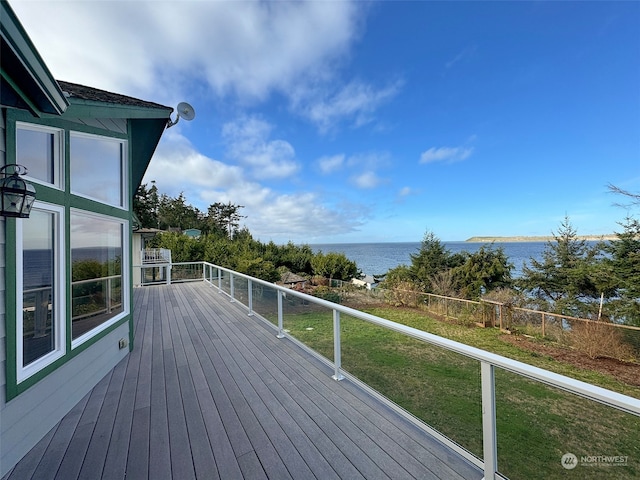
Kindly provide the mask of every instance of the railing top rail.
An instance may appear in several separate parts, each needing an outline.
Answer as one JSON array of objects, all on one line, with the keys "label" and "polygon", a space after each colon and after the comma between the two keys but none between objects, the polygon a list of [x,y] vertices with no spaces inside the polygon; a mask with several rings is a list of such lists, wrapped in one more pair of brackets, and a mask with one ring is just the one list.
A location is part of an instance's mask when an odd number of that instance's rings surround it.
[{"label": "railing top rail", "polygon": [[537,367],[448,339],[360,311],[262,280],[222,267],[206,262],[200,262],[212,267],[280,291],[305,300],[345,314],[404,334],[437,346],[460,354],[546,384],[596,401],[603,404],[640,416],[640,399],[638,399]]},{"label": "railing top rail", "polygon": [[87,279],[72,281],[71,283],[72,285],[76,285],[86,283],[96,282],[105,280],[116,279],[120,278],[123,276],[120,274],[116,274],[118,275],[113,275],[109,276],[101,277]]}]

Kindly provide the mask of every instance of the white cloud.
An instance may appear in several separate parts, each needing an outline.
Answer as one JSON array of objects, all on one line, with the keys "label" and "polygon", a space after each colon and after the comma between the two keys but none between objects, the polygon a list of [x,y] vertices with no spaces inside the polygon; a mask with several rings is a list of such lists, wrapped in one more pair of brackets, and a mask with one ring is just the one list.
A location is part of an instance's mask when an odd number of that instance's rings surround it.
[{"label": "white cloud", "polygon": [[125,2],[63,1],[35,2],[15,0],[12,6],[37,48],[56,78],[126,94],[159,93],[169,96],[165,89],[181,88],[184,95],[190,87],[188,77],[196,77],[204,81],[219,95],[233,94],[244,100],[263,99],[274,90],[286,93],[295,85],[323,70],[345,55],[358,34],[363,11],[367,7],[357,2],[291,2],[143,1]]},{"label": "white cloud", "polygon": [[405,197],[410,195],[414,192],[413,191],[410,187],[404,186],[406,187],[401,188],[398,194],[401,197]]},{"label": "white cloud", "polygon": [[326,132],[332,129],[339,123],[345,120],[349,121],[354,127],[359,127],[373,121],[375,117],[374,112],[383,104],[389,101],[398,94],[402,86],[402,82],[398,81],[381,88],[377,88],[369,84],[359,81],[352,81],[346,85],[333,88],[317,88],[310,90],[301,87],[294,93],[293,102],[294,111],[307,118],[317,126],[321,132]]},{"label": "white cloud", "polygon": [[432,147],[421,154],[420,163],[425,163],[444,162],[451,163],[465,160],[473,153],[474,149],[473,147],[442,147],[436,148]]},{"label": "white cloud", "polygon": [[209,158],[195,150],[189,141],[179,133],[167,130],[155,153],[144,178],[144,182],[155,180],[161,192],[173,195],[180,192],[183,186],[188,185],[203,187],[210,189],[226,188],[243,183],[244,174],[241,168],[228,165],[220,161]]},{"label": "white cloud", "polygon": [[174,197],[184,192],[187,202],[202,211],[207,211],[209,205],[218,202],[239,204],[245,206],[241,213],[248,217],[243,221],[255,238],[285,242],[290,240],[300,243],[308,242],[313,239],[356,231],[362,223],[366,213],[352,205],[332,206],[325,203],[318,195],[306,192],[287,194],[280,194],[256,181],[249,181],[242,166],[232,166],[199,153],[189,141],[179,133],[169,130],[162,140],[151,162],[143,182],[148,183],[154,179],[160,192]]},{"label": "white cloud", "polygon": [[452,68],[456,64],[462,61],[466,61],[474,56],[477,50],[476,44],[471,46],[467,47],[460,52],[452,59],[445,63],[445,68],[448,69]]},{"label": "white cloud", "polygon": [[270,178],[281,178],[288,177],[296,173],[300,167],[295,160],[295,149],[287,142],[279,139],[269,140],[273,127],[265,121],[255,117],[247,117],[236,121],[225,124],[222,132],[223,138],[228,146],[228,153],[231,158],[251,168],[251,172],[254,177],[263,179]]},{"label": "white cloud", "polygon": [[318,164],[320,169],[323,174],[329,174],[339,170],[344,166],[345,160],[345,154],[338,154],[340,155],[327,156],[323,156],[318,160]]},{"label": "white cloud", "polygon": [[353,208],[344,206],[340,208],[327,206],[313,193],[301,193],[290,195],[275,195],[269,196],[267,201],[247,209],[248,214],[247,225],[253,234],[263,239],[284,242],[291,240],[298,243],[311,243],[313,239],[348,233],[355,231],[363,224],[363,213]]},{"label": "white cloud", "polygon": [[381,178],[377,176],[375,172],[371,171],[365,171],[351,178],[353,182],[358,188],[365,189],[371,189],[376,187],[382,182]]}]

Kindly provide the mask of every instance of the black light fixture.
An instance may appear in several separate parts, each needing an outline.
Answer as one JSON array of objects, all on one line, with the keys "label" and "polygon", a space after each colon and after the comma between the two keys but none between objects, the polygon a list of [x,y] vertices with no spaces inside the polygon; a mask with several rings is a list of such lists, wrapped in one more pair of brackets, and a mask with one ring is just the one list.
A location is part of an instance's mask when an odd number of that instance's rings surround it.
[{"label": "black light fixture", "polygon": [[[27,168],[21,165],[15,164],[8,164],[0,168],[0,174],[5,175],[0,180],[0,198],[1,206],[0,215],[7,217],[24,218],[28,218],[36,196],[35,188],[29,183],[24,181],[20,176],[28,173]],[[10,175],[6,169],[13,168],[13,173]]]}]

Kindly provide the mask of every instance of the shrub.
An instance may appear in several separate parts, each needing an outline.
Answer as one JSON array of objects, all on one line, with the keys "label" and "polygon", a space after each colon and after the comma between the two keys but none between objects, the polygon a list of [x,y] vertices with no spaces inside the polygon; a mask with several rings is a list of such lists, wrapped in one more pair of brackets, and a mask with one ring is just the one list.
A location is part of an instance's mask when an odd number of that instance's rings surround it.
[{"label": "shrub", "polygon": [[593,359],[601,357],[606,357],[615,358],[621,360],[631,360],[634,356],[633,347],[624,341],[623,335],[620,329],[602,322],[584,321],[573,321],[571,327],[571,333],[569,337],[569,341],[572,346],[578,350],[583,352]]},{"label": "shrub", "polygon": [[328,287],[324,286],[320,286],[314,290],[313,295],[319,298],[336,303],[340,303],[341,299],[340,295],[335,291]]}]

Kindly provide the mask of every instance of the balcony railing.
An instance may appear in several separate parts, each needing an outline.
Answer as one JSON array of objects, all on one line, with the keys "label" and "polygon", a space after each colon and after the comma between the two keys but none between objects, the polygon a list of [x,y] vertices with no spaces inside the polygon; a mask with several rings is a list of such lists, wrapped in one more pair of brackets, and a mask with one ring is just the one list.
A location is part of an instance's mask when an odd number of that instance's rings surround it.
[{"label": "balcony railing", "polygon": [[[264,281],[207,262],[181,263],[182,268],[192,264],[195,272],[201,271],[201,279],[207,282],[220,293],[228,295],[231,301],[240,303],[247,308],[249,316],[257,314],[274,324],[279,338],[288,338],[297,343],[307,346],[291,333],[295,318],[312,309],[325,311],[327,320],[332,323],[332,345],[325,345],[322,350],[326,355],[315,353],[321,360],[332,366],[334,380],[346,378],[363,384],[343,367],[343,347],[348,348],[351,356],[354,347],[343,340],[341,322],[363,322],[414,339],[421,344],[430,346],[425,355],[437,350],[480,366],[478,392],[481,414],[476,439],[452,438],[441,432],[447,430],[446,419],[440,423],[423,418],[416,420],[415,416],[400,406],[391,406],[423,428],[425,428],[441,441],[484,470],[485,479],[495,479],[512,474],[510,464],[514,455],[526,456],[528,462],[540,461],[526,448],[502,444],[496,414],[504,414],[506,393],[509,388],[517,390],[514,396],[516,402],[526,402],[530,390],[512,387],[517,381],[551,387],[549,408],[562,395],[571,394],[571,401],[580,402],[575,396],[586,399],[586,407],[580,403],[579,409],[584,412],[585,422],[596,421],[597,416],[610,423],[609,414],[600,412],[601,405],[611,408],[625,418],[616,421],[616,429],[628,428],[637,435],[634,425],[640,425],[640,400],[600,387],[476,348],[372,315]],[[592,461],[592,455],[579,460],[571,452],[571,435],[565,433],[567,454],[556,459],[566,469],[574,468],[579,461]],[[600,443],[594,442],[594,455],[609,455],[628,461],[623,452],[602,452]],[[540,472],[534,462],[532,466],[534,476]],[[496,371],[500,380],[497,395],[496,382]],[[537,423],[534,410],[532,425]],[[470,431],[476,427],[470,424]]]},{"label": "balcony railing", "polygon": [[171,263],[172,260],[171,255],[171,250],[167,249],[144,249],[141,256],[143,264],[160,264]]}]

